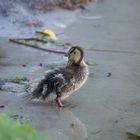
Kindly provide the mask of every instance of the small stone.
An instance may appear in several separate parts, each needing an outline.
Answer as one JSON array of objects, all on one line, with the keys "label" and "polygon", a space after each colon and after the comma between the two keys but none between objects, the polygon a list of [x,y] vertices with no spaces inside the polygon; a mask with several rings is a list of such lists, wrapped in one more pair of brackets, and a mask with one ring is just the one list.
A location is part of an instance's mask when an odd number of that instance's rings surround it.
[{"label": "small stone", "polygon": [[111,77],[112,75],[112,73],[111,72],[107,72],[109,73],[105,76],[107,77]]},{"label": "small stone", "polygon": [[0,108],[4,108],[5,106],[4,105],[0,105]]},{"label": "small stone", "polygon": [[75,124],[74,123],[70,123],[70,127],[73,128],[74,128]]},{"label": "small stone", "polygon": [[117,123],[120,121],[116,120],[113,122]]},{"label": "small stone", "polygon": [[28,65],[23,64],[22,67],[26,67]]},{"label": "small stone", "polygon": [[14,114],[10,116],[12,117],[10,118],[17,119],[23,119],[23,116],[22,115]]},{"label": "small stone", "polygon": [[44,65],[41,63],[38,65],[41,67]]}]

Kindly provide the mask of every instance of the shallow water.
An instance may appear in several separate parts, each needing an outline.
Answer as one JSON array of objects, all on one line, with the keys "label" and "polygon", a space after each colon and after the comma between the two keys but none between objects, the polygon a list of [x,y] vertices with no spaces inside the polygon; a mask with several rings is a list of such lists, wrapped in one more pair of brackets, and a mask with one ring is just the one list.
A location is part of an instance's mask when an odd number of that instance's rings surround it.
[{"label": "shallow water", "polygon": [[[72,42],[73,44],[77,44],[85,48],[86,60],[93,63],[96,63],[97,65],[90,66],[90,70],[91,76],[83,87],[74,95],[67,99],[64,103],[66,107],[60,111],[54,104],[40,103],[34,103],[26,102],[21,98],[15,94],[4,93],[0,91],[0,104],[4,104],[6,108],[0,109],[0,111],[11,112],[14,114],[22,113],[25,117],[27,122],[33,126],[38,130],[50,135],[56,140],[102,140],[100,139],[109,140],[122,140],[126,139],[126,131],[139,131],[140,113],[139,104],[140,106],[140,67],[139,63],[140,59],[140,47],[139,49],[140,41],[140,30],[139,26],[140,22],[140,7],[139,9],[140,1],[138,0],[133,1],[129,0],[105,0],[90,6],[87,10],[82,13],[77,12],[72,14],[73,23],[71,22],[64,31],[64,37],[63,42]],[[1,63],[0,68],[0,77],[5,78],[13,77],[17,75],[23,75],[33,79],[39,78],[43,76],[45,70],[50,69],[50,61],[58,61],[62,64],[66,63],[61,55],[50,54],[22,47],[8,42],[5,38],[0,39],[0,45],[4,55],[0,60]],[[129,51],[129,53],[98,51],[87,51],[86,48],[95,48],[104,50],[105,49],[111,50],[113,49],[123,51]],[[38,67],[39,63],[43,63],[43,67]],[[113,75],[106,77],[109,72]],[[22,67],[23,63],[27,65],[27,67]],[[12,52],[13,48],[17,50]],[[32,71],[33,67],[37,68]],[[62,22],[66,18],[62,18]],[[136,54],[132,52],[138,52]],[[52,67],[56,67],[53,64]]]}]

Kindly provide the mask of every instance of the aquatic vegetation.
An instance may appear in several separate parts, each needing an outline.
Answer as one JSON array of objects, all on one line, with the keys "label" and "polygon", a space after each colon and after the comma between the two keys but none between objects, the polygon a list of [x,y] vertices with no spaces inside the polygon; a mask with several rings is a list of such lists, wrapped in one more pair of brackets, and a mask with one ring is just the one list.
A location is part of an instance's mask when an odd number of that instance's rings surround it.
[{"label": "aquatic vegetation", "polygon": [[23,76],[17,76],[11,81],[19,84],[23,84],[28,81],[28,78]]},{"label": "aquatic vegetation", "polygon": [[140,140],[140,132],[126,132],[127,136],[128,136],[128,140]]},{"label": "aquatic vegetation", "polygon": [[49,47],[53,47],[53,46],[57,47],[59,45],[55,42],[58,40],[57,34],[53,31],[49,29],[45,29],[41,31],[35,31],[34,35],[29,38],[21,38],[9,39],[10,42],[11,40],[11,42],[19,44],[24,46],[29,47],[40,50],[45,51],[51,53],[61,54],[65,54],[65,52],[60,50],[49,49]]},{"label": "aquatic vegetation", "polygon": [[57,27],[63,29],[67,28],[66,27],[66,25],[62,23],[58,22],[54,22],[53,24]]},{"label": "aquatic vegetation", "polygon": [[97,64],[92,62],[86,61],[86,64],[90,66],[96,66]]},{"label": "aquatic vegetation", "polygon": [[18,121],[16,121],[12,119],[7,115],[3,114],[0,114],[0,139],[3,140],[50,140],[50,138],[46,138],[40,134],[37,133],[36,130],[29,125],[27,124],[22,124]]}]

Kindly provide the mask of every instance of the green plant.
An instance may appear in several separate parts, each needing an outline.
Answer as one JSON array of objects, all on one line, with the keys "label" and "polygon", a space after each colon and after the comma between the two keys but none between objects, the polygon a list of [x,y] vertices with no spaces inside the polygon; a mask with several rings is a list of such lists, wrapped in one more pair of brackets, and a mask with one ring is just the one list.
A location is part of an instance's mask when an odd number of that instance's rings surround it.
[{"label": "green plant", "polygon": [[44,137],[36,132],[34,128],[33,128],[27,124],[22,124],[18,121],[16,121],[12,119],[6,115],[2,114],[0,114],[0,140],[48,140],[50,139],[45,139]]}]

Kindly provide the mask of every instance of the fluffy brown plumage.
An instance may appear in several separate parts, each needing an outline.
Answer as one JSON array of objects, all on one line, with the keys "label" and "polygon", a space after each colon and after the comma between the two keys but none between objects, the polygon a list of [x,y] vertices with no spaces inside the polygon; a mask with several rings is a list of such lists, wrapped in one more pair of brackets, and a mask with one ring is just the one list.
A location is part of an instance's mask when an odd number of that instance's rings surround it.
[{"label": "fluffy brown plumage", "polygon": [[78,46],[74,46],[69,50],[67,54],[68,58],[68,62],[66,66],[57,69],[49,70],[46,74],[44,78],[45,79],[42,79],[33,91],[34,92],[28,93],[30,94],[32,99],[39,98],[43,99],[44,100],[50,96],[51,95],[55,95],[55,97],[54,98],[58,106],[61,107],[63,106],[61,102],[61,100],[62,100],[69,96],[81,87],[86,81],[88,77],[88,68],[84,60],[84,54],[83,50],[79,47]]}]

